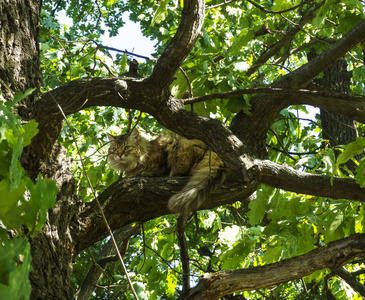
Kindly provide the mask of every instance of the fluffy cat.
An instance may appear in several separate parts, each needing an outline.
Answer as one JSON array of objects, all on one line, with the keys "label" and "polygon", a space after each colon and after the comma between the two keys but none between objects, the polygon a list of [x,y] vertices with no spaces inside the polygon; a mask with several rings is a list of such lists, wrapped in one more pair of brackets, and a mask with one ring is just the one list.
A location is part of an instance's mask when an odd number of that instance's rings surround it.
[{"label": "fluffy cat", "polygon": [[108,152],[108,156],[111,167],[125,173],[125,177],[154,176],[191,176],[189,180],[182,190],[169,199],[168,206],[172,212],[186,215],[191,211],[196,210],[223,181],[225,176],[224,168],[224,164],[219,158],[217,154],[209,150],[205,144],[198,140],[189,140],[181,136],[171,132],[162,132],[156,139],[149,141],[140,135],[138,129],[133,129],[130,133],[118,136],[108,135],[110,146]]}]

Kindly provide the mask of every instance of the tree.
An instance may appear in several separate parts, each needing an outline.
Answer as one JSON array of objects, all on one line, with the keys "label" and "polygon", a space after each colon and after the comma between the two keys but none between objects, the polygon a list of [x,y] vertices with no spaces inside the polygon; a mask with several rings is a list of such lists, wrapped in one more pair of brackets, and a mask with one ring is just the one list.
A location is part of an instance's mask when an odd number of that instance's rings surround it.
[{"label": "tree", "polygon": [[[1,89],[0,176],[1,205],[0,292],[9,298],[60,299],[113,298],[132,299],[132,293],[147,299],[209,299],[305,298],[316,299],[328,297],[347,298],[365,296],[364,281],[364,160],[357,156],[365,147],[365,141],[362,137],[343,145],[326,143],[319,116],[304,125],[294,110],[306,113],[308,104],[355,120],[361,137],[364,119],[363,43],[365,34],[364,5],[363,1],[282,1],[276,2],[187,0],[183,2],[153,1],[60,1],[28,2],[20,0],[0,3],[2,52],[0,68]],[[106,132],[124,129],[133,123],[152,136],[164,127],[184,136],[201,140],[222,158],[229,174],[228,179],[199,211],[195,212],[184,226],[178,217],[170,214],[167,207],[168,198],[186,183],[187,178],[125,178],[118,181],[118,174],[108,168],[105,157]],[[139,21],[145,34],[158,40],[155,58],[139,65],[139,79],[127,72],[127,59],[136,55],[127,51],[113,60],[110,54],[113,50],[100,44],[99,37],[106,26],[113,36],[123,24],[121,13],[128,11],[133,21]],[[339,90],[320,79],[333,64],[342,59],[346,60],[354,83],[350,91]],[[53,16],[64,8],[75,23],[70,29],[62,27]],[[123,263],[113,247],[113,241],[120,246],[129,276],[123,270]],[[313,49],[319,55],[308,61],[307,54]],[[344,166],[350,159],[355,161],[356,169]],[[22,278],[23,285],[15,285]]]}]

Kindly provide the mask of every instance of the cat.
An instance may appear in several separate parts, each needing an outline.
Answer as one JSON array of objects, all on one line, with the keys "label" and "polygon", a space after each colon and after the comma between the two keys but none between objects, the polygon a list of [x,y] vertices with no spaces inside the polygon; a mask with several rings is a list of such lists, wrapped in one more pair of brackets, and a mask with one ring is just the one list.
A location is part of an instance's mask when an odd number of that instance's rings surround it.
[{"label": "cat", "polygon": [[220,159],[217,154],[209,150],[207,146],[201,141],[193,139],[190,140],[172,132],[162,132],[156,139],[149,141],[142,136],[136,128],[129,133],[118,136],[107,134],[110,144],[108,152],[108,157],[111,167],[125,173],[125,177],[156,176],[167,176],[171,177],[180,176],[190,176],[189,180],[182,190],[170,198],[168,204],[170,211],[186,216],[192,211],[197,209],[206,201],[208,197],[225,179],[224,164]]}]

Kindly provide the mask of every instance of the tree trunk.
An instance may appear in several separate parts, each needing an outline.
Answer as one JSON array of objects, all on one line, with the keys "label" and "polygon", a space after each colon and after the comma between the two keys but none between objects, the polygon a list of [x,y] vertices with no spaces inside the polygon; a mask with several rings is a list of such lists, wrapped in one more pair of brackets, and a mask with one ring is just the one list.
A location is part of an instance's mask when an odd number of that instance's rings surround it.
[{"label": "tree trunk", "polygon": [[[339,113],[334,112],[321,108],[320,107],[320,112],[322,127],[322,135],[323,139],[328,140],[331,147],[334,147],[340,145],[345,145],[355,140],[358,136],[356,122],[352,119]],[[347,71],[347,63],[344,58],[337,61],[330,67],[324,71],[324,77],[315,80],[316,83],[327,90],[339,92],[346,94],[350,93],[350,88],[352,73]],[[353,173],[356,168],[356,164],[352,161],[349,161],[345,164]],[[313,50],[308,54],[308,58],[311,59],[316,55]],[[338,155],[339,151],[336,151],[336,155]]]},{"label": "tree trunk", "polygon": [[[73,179],[69,171],[70,163],[65,154],[65,150],[58,145],[54,145],[52,155],[42,161],[38,160],[36,155],[30,151],[23,151],[22,164],[28,176],[35,181],[39,171],[45,177],[55,180],[59,189],[55,208],[49,211],[49,218],[42,231],[38,233],[30,240],[32,257],[32,263],[33,271],[29,274],[32,287],[31,299],[73,299],[70,276],[72,271],[72,238],[70,234],[70,225],[80,205],[74,196]],[[31,0],[0,1],[0,87],[2,91],[1,98],[6,101],[13,101],[14,95],[18,92],[24,92],[31,88],[36,90],[17,106],[18,112],[25,123],[33,117],[31,113],[37,98],[40,94],[41,78],[42,80],[39,55],[39,36],[41,1]]]},{"label": "tree trunk", "polygon": [[[324,109],[321,109],[322,132],[323,138],[329,140],[331,146],[342,145],[347,144],[353,141],[358,137],[356,125],[356,122],[350,118],[337,113],[334,113]],[[327,89],[341,92],[346,94],[350,92],[350,86],[351,72],[347,72],[347,64],[345,59],[339,60],[329,68],[324,71],[324,76],[315,82]]]},{"label": "tree trunk", "polygon": [[[1,19],[0,40],[0,87],[2,91],[1,97],[8,101],[12,101],[15,93],[21,91],[25,92],[27,89],[34,88],[39,89],[41,85],[41,77],[39,54],[39,43],[38,39],[39,33],[39,26],[41,5],[40,1],[14,0],[9,1],[1,1],[0,10]],[[33,93],[27,100],[28,109],[30,109],[37,93]]]}]

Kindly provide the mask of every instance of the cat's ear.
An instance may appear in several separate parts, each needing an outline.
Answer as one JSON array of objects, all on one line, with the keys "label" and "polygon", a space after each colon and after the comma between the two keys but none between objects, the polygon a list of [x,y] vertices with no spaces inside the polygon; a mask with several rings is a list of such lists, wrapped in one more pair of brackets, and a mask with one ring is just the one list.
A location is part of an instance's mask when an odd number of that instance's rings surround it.
[{"label": "cat's ear", "polygon": [[138,141],[140,139],[140,135],[138,129],[134,128],[130,134],[130,137],[135,140]]},{"label": "cat's ear", "polygon": [[115,137],[112,135],[108,133],[107,134],[109,141],[110,142],[111,142],[115,141]]}]

